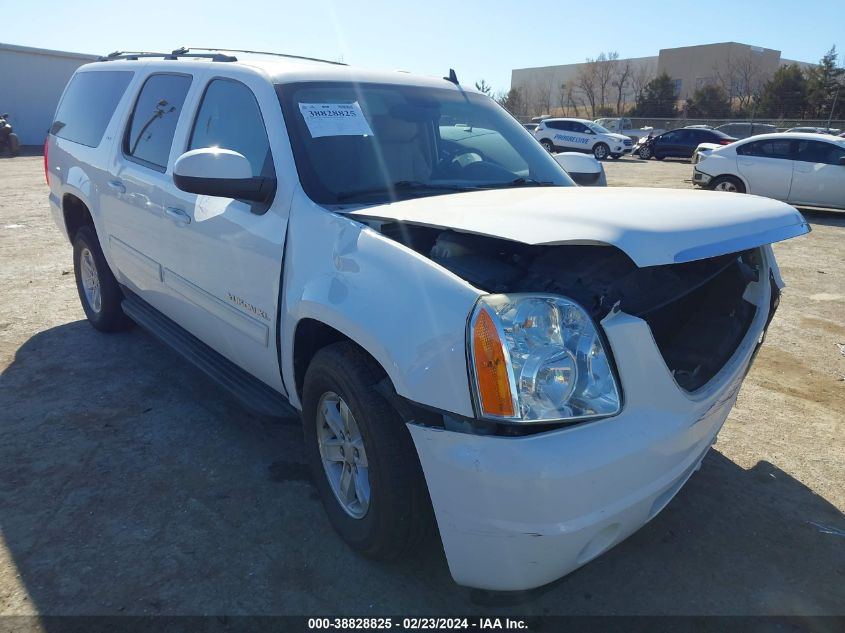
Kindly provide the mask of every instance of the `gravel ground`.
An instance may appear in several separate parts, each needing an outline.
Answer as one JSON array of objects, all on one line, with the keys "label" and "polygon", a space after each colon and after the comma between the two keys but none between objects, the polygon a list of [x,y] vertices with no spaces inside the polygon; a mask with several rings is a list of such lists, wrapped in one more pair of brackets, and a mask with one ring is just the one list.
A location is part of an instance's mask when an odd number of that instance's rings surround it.
[{"label": "gravel ground", "polygon": [[[354,555],[334,536],[308,478],[297,421],[280,422],[251,416],[195,370],[140,329],[112,336],[96,333],[84,320],[74,286],[70,249],[49,218],[40,156],[0,160],[0,278],[3,295],[0,313],[0,614],[414,614],[496,613],[547,614],[845,614],[845,339],[845,214],[808,213],[813,233],[775,247],[788,286],[766,342],[717,444],[685,488],[656,519],[607,554],[517,606],[482,606],[452,581],[437,543],[399,564],[377,564]],[[627,159],[606,164],[611,186],[640,184],[689,188],[690,164]]]}]

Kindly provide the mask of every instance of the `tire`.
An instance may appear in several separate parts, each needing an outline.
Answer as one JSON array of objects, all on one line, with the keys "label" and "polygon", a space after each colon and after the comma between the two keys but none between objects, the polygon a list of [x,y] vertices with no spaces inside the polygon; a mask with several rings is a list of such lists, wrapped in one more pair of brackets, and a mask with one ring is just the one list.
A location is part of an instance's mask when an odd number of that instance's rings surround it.
[{"label": "tire", "polygon": [[[401,417],[375,387],[386,376],[376,362],[351,342],[339,342],[317,351],[307,370],[303,387],[302,412],[306,450],[314,481],[332,526],[350,547],[368,557],[380,560],[394,560],[422,544],[431,534],[434,523],[428,491],[412,439]],[[355,482],[346,487],[355,490],[343,500],[341,482],[345,479]]]},{"label": "tire", "polygon": [[11,133],[8,138],[8,146],[11,156],[14,157],[18,156],[20,151],[20,144],[19,137],[15,133]]},{"label": "tire", "polygon": [[543,147],[550,153],[554,152],[555,148],[554,144],[548,139],[542,139],[540,142]]},{"label": "tire", "polygon": [[594,157],[598,160],[603,160],[607,158],[610,154],[610,150],[608,145],[604,143],[597,143],[593,148],[593,153]]},{"label": "tire", "polygon": [[653,157],[653,152],[650,146],[643,146],[639,151],[639,155],[642,160],[648,160]]},{"label": "tire", "polygon": [[124,330],[131,326],[131,321],[122,311],[121,305],[123,294],[104,257],[95,231],[92,226],[87,225],[80,228],[74,236],[73,247],[74,270],[77,288],[82,306],[88,320],[94,328],[104,332],[112,332]]},{"label": "tire", "polygon": [[716,191],[720,191],[736,193],[745,193],[746,191],[745,187],[741,180],[733,176],[724,175],[713,179],[709,185],[709,189]]}]

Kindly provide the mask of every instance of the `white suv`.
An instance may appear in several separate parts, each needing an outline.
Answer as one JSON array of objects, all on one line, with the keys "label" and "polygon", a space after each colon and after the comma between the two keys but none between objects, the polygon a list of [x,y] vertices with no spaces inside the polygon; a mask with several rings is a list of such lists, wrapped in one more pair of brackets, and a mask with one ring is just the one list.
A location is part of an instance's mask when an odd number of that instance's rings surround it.
[{"label": "white suv", "polygon": [[437,525],[454,579],[462,585],[497,590],[527,589],[550,582],[606,551],[658,513],[697,469],[725,420],[778,301],[782,283],[769,243],[808,232],[802,216],[786,204],[761,198],[685,191],[577,187],[522,126],[487,96],[451,81],[280,56],[276,60],[181,50],[165,56],[121,54],[79,68],[64,92],[45,147],[50,209],[72,245],[78,293],[89,322],[102,332],[123,329],[131,319],[151,331],[255,410],[279,415],[294,411],[302,416],[307,455],[329,519],[349,545],[369,556],[395,559],[416,546]]},{"label": "white suv", "polygon": [[534,131],[534,135],[549,152],[568,150],[574,150],[593,154],[597,160],[603,160],[609,157],[617,159],[626,154],[630,154],[633,149],[633,142],[629,137],[622,134],[611,132],[595,122],[573,118],[550,118],[542,121]]}]

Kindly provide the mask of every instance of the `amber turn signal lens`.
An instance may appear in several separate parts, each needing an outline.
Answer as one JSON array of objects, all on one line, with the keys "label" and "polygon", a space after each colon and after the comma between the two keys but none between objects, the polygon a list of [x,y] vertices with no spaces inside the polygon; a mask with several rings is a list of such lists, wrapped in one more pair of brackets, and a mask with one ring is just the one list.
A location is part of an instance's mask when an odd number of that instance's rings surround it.
[{"label": "amber turn signal lens", "polygon": [[481,309],[473,326],[473,359],[480,402],[483,413],[500,417],[514,417],[514,409],[503,345],[493,321],[487,310]]}]

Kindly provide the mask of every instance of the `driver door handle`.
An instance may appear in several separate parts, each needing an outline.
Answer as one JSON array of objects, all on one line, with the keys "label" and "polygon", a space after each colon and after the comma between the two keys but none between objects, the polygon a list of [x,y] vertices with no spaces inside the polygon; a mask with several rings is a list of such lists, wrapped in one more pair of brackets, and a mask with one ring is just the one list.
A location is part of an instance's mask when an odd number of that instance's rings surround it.
[{"label": "driver door handle", "polygon": [[164,212],[165,212],[165,216],[181,227],[191,223],[191,218],[187,212],[179,208],[173,207],[165,207]]}]

